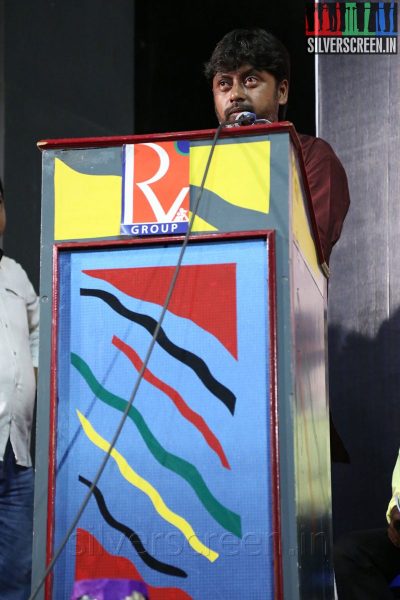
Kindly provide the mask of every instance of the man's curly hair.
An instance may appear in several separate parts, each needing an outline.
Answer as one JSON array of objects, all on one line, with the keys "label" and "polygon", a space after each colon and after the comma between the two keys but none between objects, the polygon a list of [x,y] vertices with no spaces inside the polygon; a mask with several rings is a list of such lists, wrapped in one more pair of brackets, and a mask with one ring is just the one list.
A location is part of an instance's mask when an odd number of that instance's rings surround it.
[{"label": "man's curly hair", "polygon": [[[204,73],[210,85],[216,73],[235,71],[246,63],[261,71],[266,71],[273,75],[278,83],[286,79],[289,83],[290,77],[290,57],[286,48],[272,33],[260,28],[251,28],[249,29],[235,29],[225,35],[217,44],[208,62],[204,66]],[[283,114],[287,107],[281,107]]]}]

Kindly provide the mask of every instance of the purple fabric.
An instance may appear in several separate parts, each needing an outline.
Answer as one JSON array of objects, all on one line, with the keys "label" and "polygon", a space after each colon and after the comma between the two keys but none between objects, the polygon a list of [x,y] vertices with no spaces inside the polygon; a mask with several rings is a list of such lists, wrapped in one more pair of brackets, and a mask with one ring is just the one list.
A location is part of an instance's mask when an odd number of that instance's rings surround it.
[{"label": "purple fabric", "polygon": [[70,600],[78,600],[82,595],[86,594],[97,600],[122,600],[136,591],[142,594],[146,600],[148,599],[147,587],[143,582],[126,579],[89,579],[85,580],[75,581],[73,591]]}]

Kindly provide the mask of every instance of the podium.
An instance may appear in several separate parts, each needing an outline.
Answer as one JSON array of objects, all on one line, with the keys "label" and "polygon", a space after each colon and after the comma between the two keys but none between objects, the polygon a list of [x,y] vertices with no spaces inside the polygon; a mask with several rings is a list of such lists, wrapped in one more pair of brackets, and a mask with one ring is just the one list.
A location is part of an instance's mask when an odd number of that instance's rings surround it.
[{"label": "podium", "polygon": [[[299,141],[292,123],[225,128],[217,140],[208,166],[215,130],[118,137],[39,141],[43,162],[42,201],[40,367],[37,416],[33,588],[38,585],[49,562],[68,536],[67,542],[38,597],[57,600],[67,600],[107,588],[106,598],[124,598],[136,590],[151,600],[302,599],[333,598],[329,429],[326,354],[326,268],[318,237]],[[93,483],[95,488],[76,526],[69,530]],[[118,428],[120,432],[106,461]]]}]

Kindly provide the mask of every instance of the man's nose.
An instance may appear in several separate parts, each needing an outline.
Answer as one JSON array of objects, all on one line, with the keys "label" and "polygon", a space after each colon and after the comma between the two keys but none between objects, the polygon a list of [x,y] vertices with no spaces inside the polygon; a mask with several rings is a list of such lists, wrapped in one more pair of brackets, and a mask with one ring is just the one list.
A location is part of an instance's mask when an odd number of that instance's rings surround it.
[{"label": "man's nose", "polygon": [[241,83],[242,82],[237,81],[232,83],[232,87],[230,93],[230,101],[233,102],[241,100],[243,100],[245,96],[244,89]]}]

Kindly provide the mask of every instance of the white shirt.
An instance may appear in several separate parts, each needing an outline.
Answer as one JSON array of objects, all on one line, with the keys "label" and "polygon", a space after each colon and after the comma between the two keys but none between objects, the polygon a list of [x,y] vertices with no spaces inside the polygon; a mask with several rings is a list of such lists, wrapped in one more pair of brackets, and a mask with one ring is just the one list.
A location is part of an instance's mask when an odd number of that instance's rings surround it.
[{"label": "white shirt", "polygon": [[0,460],[3,460],[5,450],[8,439],[10,438],[17,464],[31,467],[30,444],[32,421],[36,389],[34,367],[38,367],[39,323],[39,301],[34,289],[22,267],[12,259],[3,256],[0,261]]}]

